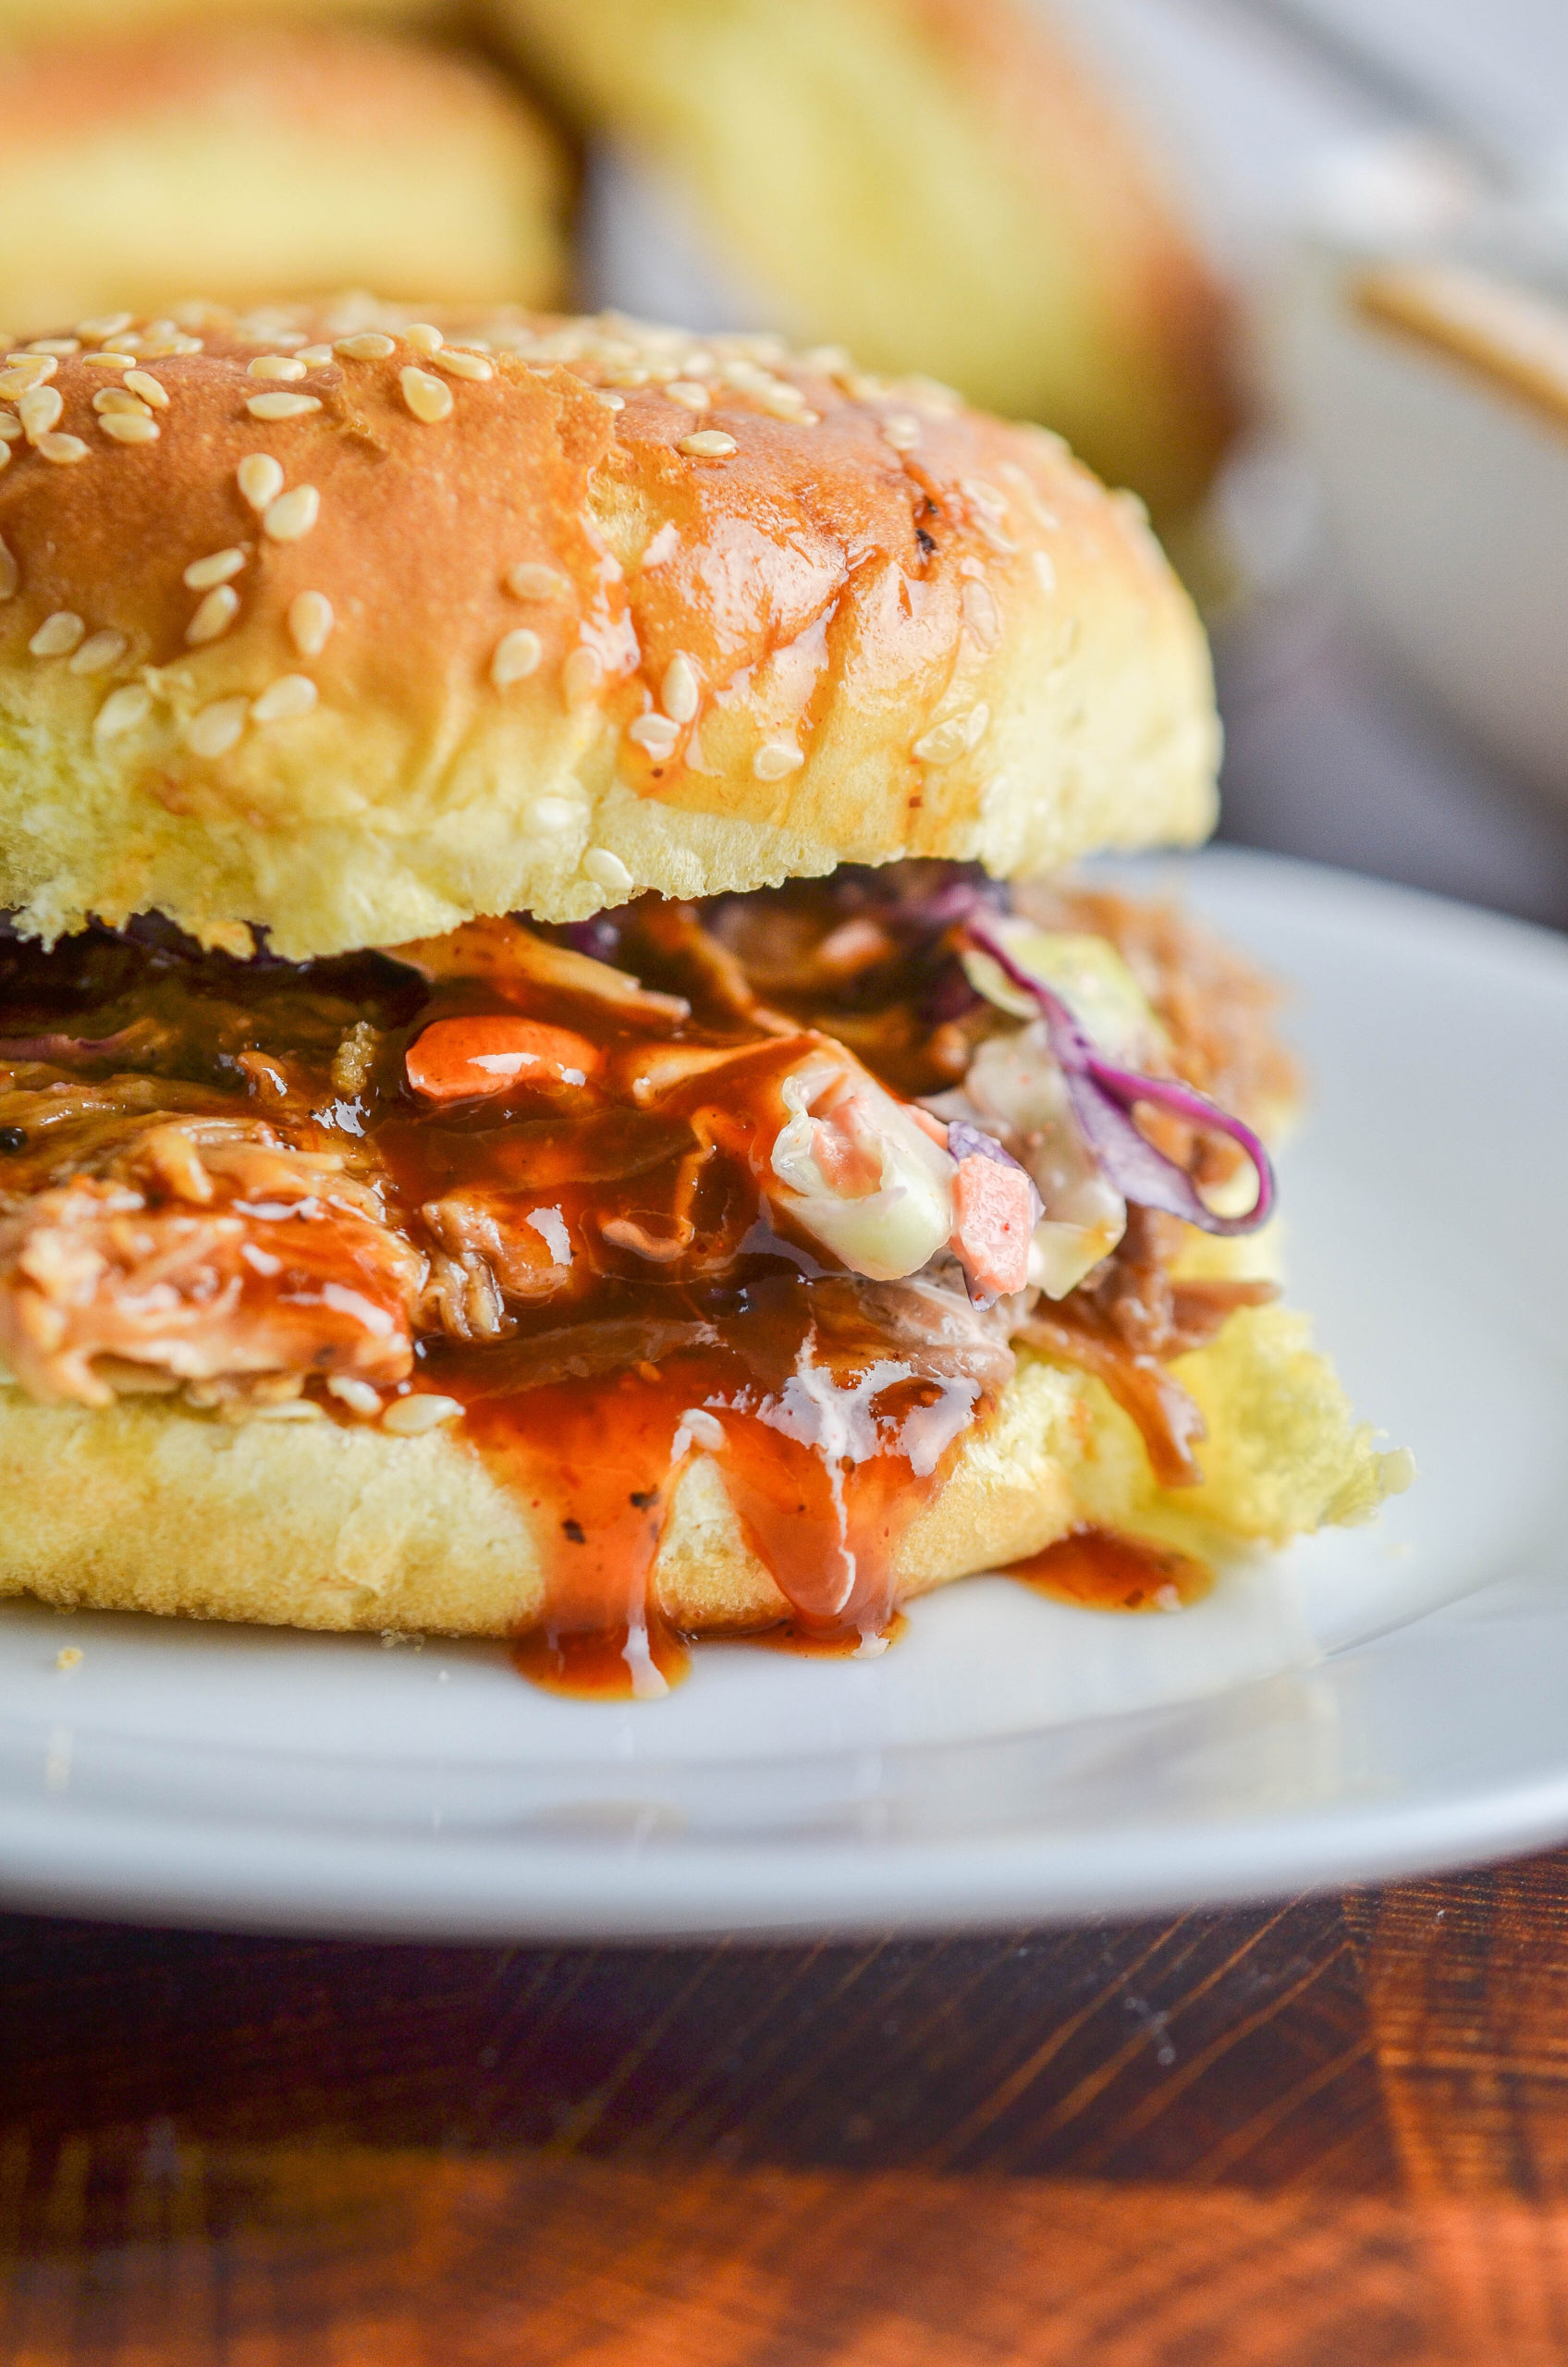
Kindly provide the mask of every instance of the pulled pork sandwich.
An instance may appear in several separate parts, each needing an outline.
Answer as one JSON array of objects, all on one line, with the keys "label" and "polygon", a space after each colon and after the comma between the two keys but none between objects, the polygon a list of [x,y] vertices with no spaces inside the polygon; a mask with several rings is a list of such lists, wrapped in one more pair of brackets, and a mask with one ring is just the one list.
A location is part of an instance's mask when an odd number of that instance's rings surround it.
[{"label": "pulled pork sandwich", "polygon": [[1162,1539],[1290,1534],[1367,1514],[1396,1479],[1276,1292],[1256,1237],[1272,1199],[1265,1135],[1291,1100],[1264,984],[1192,923],[1062,879],[1082,851],[1199,839],[1211,823],[1217,730],[1201,630],[1133,503],[1107,495],[1052,436],[977,415],[928,382],[884,384],[771,341],[534,316],[433,323],[362,305],[242,321],[208,307],[176,341],[130,325],[38,341],[0,368],[0,1587],[61,1601],[329,1628],[606,1637],[646,1691],[656,1628],[729,1633],[780,1622],[875,1638],[903,1598],[1095,1526]]}]

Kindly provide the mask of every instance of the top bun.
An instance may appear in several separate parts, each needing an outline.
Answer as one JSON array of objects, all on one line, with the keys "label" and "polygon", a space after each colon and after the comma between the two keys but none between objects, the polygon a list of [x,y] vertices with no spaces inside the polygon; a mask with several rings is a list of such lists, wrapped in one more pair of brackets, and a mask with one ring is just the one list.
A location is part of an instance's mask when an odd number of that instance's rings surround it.
[{"label": "top bun", "polygon": [[939,386],[865,379],[834,350],[791,358],[777,341],[525,314],[431,321],[360,300],[243,316],[191,305],[165,323],[81,322],[0,368],[0,901],[43,938],[155,909],[203,942],[246,950],[256,927],[292,960],[417,938],[506,910],[575,920],[645,889],[692,897],[913,854],[977,859],[999,876],[1044,872],[1091,848],[1196,840],[1212,824],[1218,739],[1207,649],[1197,619],[1131,497],[1108,495],[1053,436],[974,413]]}]

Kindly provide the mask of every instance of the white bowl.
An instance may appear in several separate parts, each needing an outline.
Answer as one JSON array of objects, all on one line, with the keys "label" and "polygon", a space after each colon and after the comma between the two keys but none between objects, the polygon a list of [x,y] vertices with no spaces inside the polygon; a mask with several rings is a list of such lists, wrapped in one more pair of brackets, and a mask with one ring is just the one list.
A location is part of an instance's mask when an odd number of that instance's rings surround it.
[{"label": "white bowl", "polygon": [[[1364,618],[1451,715],[1535,785],[1568,803],[1568,302],[1541,283],[1539,239],[1529,276],[1461,259],[1379,257],[1319,241],[1302,255],[1275,329],[1273,362],[1287,411],[1315,460],[1321,483],[1325,527],[1350,595]],[[1432,314],[1399,326],[1386,315],[1402,294],[1410,312]]]}]

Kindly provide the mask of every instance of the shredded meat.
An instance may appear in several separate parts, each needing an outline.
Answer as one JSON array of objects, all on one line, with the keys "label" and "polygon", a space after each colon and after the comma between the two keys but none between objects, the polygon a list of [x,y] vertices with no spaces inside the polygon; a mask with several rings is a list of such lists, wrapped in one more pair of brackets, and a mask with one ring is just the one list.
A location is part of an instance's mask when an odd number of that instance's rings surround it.
[{"label": "shredded meat", "polygon": [[423,1280],[423,1259],[383,1220],[373,1196],[333,1171],[331,1161],[290,1152],[267,1140],[202,1142],[200,1131],[168,1124],[141,1134],[97,1178],[83,1175],[33,1196],[0,1222],[0,1353],[19,1381],[44,1403],[109,1404],[116,1391],[97,1365],[149,1367],[186,1382],[261,1374],[340,1374],[380,1384],[403,1379],[411,1362],[410,1312]]},{"label": "shredded meat", "polygon": [[[0,937],[0,998],[16,1028],[0,1041],[0,1357],[40,1399],[102,1404],[129,1391],[183,1389],[194,1402],[233,1411],[290,1397],[317,1379],[387,1386],[408,1376],[415,1355],[484,1353],[481,1392],[677,1355],[710,1338],[713,1311],[742,1356],[768,1328],[735,1315],[760,1283],[736,1281],[759,1230],[751,1110],[759,1076],[821,1029],[907,1098],[937,1095],[964,1077],[978,1045],[1007,1023],[968,986],[950,929],[983,884],[953,865],[909,864],[697,905],[645,900],[571,931],[485,921],[424,944],[300,967],[201,955],[159,924],[69,940],[50,956]],[[1180,1222],[1134,1207],[1119,1246],[1054,1306],[1018,1289],[980,1318],[949,1257],[917,1282],[877,1287],[802,1269],[855,1355],[905,1356],[921,1371],[999,1388],[1011,1366],[1010,1338],[1097,1375],[1138,1423],[1162,1481],[1194,1480],[1199,1414],[1169,1367],[1214,1337],[1233,1310],[1273,1296],[1268,1282],[1179,1278]],[[1256,1123],[1290,1100],[1295,1079],[1269,1027],[1275,994],[1242,960],[1177,912],[1096,892],[1051,889],[1026,898],[1043,924],[1108,936],[1141,979],[1180,1074]],[[496,1024],[512,1029],[584,1029],[593,1051],[520,1094],[421,1096],[409,1055]],[[1180,1126],[1161,1145],[1207,1182],[1223,1179],[1226,1152]]]}]

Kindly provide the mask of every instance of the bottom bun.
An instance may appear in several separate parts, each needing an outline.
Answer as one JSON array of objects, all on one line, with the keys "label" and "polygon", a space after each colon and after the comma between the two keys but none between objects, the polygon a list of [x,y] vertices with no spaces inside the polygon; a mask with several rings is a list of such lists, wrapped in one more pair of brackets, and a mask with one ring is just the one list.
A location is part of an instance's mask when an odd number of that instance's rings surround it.
[{"label": "bottom bun", "polygon": [[[545,1616],[544,1572],[523,1504],[456,1428],[405,1438],[329,1420],[255,1418],[235,1427],[167,1398],[130,1397],[104,1411],[43,1406],[8,1389],[0,1394],[0,1594],[28,1593],[58,1605],[329,1630],[510,1637]],[[1025,1354],[992,1417],[969,1433],[948,1481],[906,1533],[894,1561],[899,1599],[1034,1553],[1080,1523],[1131,1529],[1200,1550],[1227,1536],[1277,1541],[1324,1524],[1366,1519],[1408,1476],[1408,1458],[1377,1453],[1299,1315],[1268,1306],[1235,1314],[1218,1341],[1172,1367],[1204,1411],[1208,1431],[1201,1488],[1164,1491],[1154,1482],[1138,1432],[1095,1380]],[[654,1588],[668,1620],[693,1634],[768,1625],[790,1608],[743,1535],[716,1462],[698,1458],[683,1470],[655,1566]]]}]

